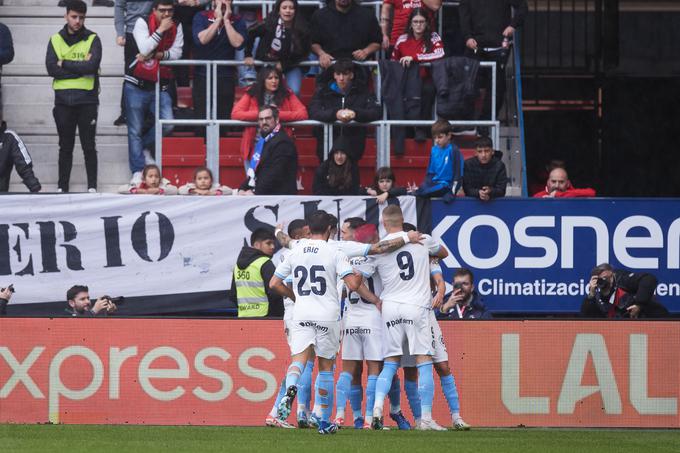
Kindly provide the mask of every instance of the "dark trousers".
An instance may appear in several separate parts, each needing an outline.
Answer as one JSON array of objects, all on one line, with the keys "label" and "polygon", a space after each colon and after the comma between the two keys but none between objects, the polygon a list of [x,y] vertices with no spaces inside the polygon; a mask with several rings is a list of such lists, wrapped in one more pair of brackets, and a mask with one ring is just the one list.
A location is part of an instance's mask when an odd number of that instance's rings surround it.
[{"label": "dark trousers", "polygon": [[53,113],[59,137],[58,180],[58,188],[65,192],[69,192],[69,185],[75,141],[76,127],[77,127],[84,155],[85,166],[87,175],[87,188],[97,188],[97,154],[95,141],[98,110],[98,104],[86,104],[71,106],[58,104],[54,106]]},{"label": "dark trousers", "polygon": [[[497,116],[504,104],[506,89],[506,74],[505,70],[510,51],[506,49],[490,52],[479,52],[475,54],[468,49],[466,56],[482,61],[497,62],[496,71],[496,112]],[[491,104],[492,92],[491,87],[492,79],[490,70],[486,68],[480,68],[478,74],[478,84],[479,88],[486,89],[486,94],[480,120],[490,120],[491,116]]]},{"label": "dark trousers", "polygon": [[[226,77],[217,78],[217,119],[230,119],[234,100],[234,93],[235,87],[234,76],[233,73]],[[206,119],[206,80],[204,76],[199,75],[195,75],[192,93],[194,108],[194,114],[196,119]],[[219,133],[224,136],[229,128],[222,126]],[[205,128],[201,127],[201,135],[205,136]]]},{"label": "dark trousers", "polygon": [[[124,62],[125,66],[124,69],[124,73],[126,73],[129,66],[136,59],[136,55],[133,51],[133,48],[127,45],[124,48]],[[121,92],[120,108],[121,110],[120,116],[125,118],[125,104],[124,89],[124,85],[122,85]],[[129,40],[134,40],[134,35],[131,33],[126,33],[125,37],[127,42]]]}]

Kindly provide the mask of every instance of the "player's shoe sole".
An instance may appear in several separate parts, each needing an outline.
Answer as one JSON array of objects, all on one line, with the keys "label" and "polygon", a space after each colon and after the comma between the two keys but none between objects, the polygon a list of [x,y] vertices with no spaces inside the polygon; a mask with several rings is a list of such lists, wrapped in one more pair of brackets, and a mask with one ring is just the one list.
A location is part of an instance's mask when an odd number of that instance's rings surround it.
[{"label": "player's shoe sole", "polygon": [[408,430],[412,429],[410,424],[401,411],[397,412],[399,413],[390,413],[390,417],[397,425],[400,431],[401,430]]},{"label": "player's shoe sole", "polygon": [[287,388],[286,393],[281,400],[277,409],[277,418],[280,420],[286,420],[291,412],[292,404],[294,400],[297,393],[297,387],[293,385]]}]

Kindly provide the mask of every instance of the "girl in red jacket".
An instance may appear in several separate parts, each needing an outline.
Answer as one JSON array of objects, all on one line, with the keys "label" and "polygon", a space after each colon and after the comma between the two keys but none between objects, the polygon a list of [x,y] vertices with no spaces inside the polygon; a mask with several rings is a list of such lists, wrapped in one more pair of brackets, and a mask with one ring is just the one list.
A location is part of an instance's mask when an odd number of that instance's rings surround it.
[{"label": "girl in red jacket", "polygon": [[[256,121],[260,105],[273,105],[278,108],[280,122],[298,121],[308,119],[307,109],[292,91],[288,89],[283,80],[281,71],[275,67],[264,66],[259,72],[256,81],[233,108],[231,114],[231,119],[245,121]],[[247,127],[244,131],[242,138],[240,151],[244,162],[248,162],[252,153],[258,131],[256,127]],[[287,130],[288,135],[292,136],[291,130]]]}]

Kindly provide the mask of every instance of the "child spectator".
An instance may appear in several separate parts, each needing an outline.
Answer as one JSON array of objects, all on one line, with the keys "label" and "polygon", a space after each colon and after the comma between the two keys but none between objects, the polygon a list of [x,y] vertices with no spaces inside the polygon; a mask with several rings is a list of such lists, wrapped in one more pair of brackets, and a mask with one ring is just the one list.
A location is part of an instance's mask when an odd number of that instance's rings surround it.
[{"label": "child spectator", "polygon": [[[278,68],[265,66],[258,72],[257,80],[248,90],[233,108],[231,115],[232,119],[244,121],[257,121],[259,108],[266,105],[272,105],[278,108],[280,122],[304,120],[308,119],[307,109],[292,91],[287,88],[281,72]],[[243,133],[241,143],[241,155],[245,163],[250,161],[255,147],[256,139],[259,135],[256,127],[246,127]],[[287,130],[289,136],[293,135],[291,131]]]},{"label": "child spectator", "polygon": [[227,186],[221,186],[215,182],[211,170],[206,167],[202,166],[195,169],[194,174],[193,181],[184,185],[179,188],[179,195],[229,195],[232,193],[232,189]]},{"label": "child spectator", "polygon": [[380,167],[377,171],[375,176],[373,186],[365,188],[365,194],[376,197],[379,204],[385,203],[387,199],[404,195],[408,193],[406,188],[402,187],[398,187],[394,185],[396,181],[394,173],[390,167]]},{"label": "child spectator", "polygon": [[316,195],[357,195],[360,193],[359,180],[359,172],[357,164],[350,158],[345,150],[345,140],[341,139],[335,142],[328,159],[317,168],[313,184],[313,193]]},{"label": "child spectator", "polygon": [[160,168],[156,164],[145,165],[142,171],[142,181],[137,185],[124,185],[119,189],[119,193],[142,194],[169,195],[173,195],[177,194],[177,188],[166,179],[161,176]]},{"label": "child spectator", "polygon": [[489,137],[480,137],[476,143],[476,156],[465,160],[464,169],[463,188],[466,196],[478,198],[483,201],[488,201],[494,198],[504,197],[508,180],[505,165],[501,160],[502,153],[493,150],[493,143]]},{"label": "child spectator", "polygon": [[453,201],[463,175],[463,158],[459,149],[452,141],[452,135],[453,129],[447,120],[439,119],[433,124],[432,129],[433,144],[424,183],[419,187],[414,186],[409,188],[416,196],[431,198],[431,197],[442,197],[446,203]]}]

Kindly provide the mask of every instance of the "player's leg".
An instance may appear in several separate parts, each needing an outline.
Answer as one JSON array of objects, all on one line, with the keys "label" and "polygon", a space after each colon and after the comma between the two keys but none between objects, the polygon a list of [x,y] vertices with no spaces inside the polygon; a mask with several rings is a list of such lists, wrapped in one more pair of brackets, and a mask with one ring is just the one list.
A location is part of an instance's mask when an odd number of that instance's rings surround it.
[{"label": "player's leg", "polygon": [[[368,377],[367,377],[366,400],[366,415],[364,421],[365,426],[371,426],[373,419],[373,407],[375,403],[375,396],[376,384],[383,365],[382,361],[372,360],[367,362],[367,371]],[[358,423],[355,423],[355,428],[356,426]]]},{"label": "player's leg", "polygon": [[460,409],[459,398],[454,377],[451,372],[448,361],[434,363],[434,367],[440,378],[441,387],[447,401],[452,418],[454,430],[468,430],[472,427],[464,421],[460,415]]},{"label": "player's leg", "polygon": [[401,310],[402,304],[390,303],[383,303],[382,315],[383,321],[387,327],[383,330],[384,346],[383,352],[385,356],[383,367],[376,382],[375,399],[373,407],[373,412],[372,429],[382,429],[383,425],[383,408],[385,398],[391,387],[394,376],[399,367],[400,360],[403,350],[402,345],[404,337],[403,320]]},{"label": "player's leg", "polygon": [[361,362],[354,360],[342,360],[342,370],[337,381],[336,388],[336,415],[334,421],[339,427],[343,426],[345,421],[345,412],[347,400],[351,391],[352,381],[356,373],[356,369],[360,366]]},{"label": "player's leg", "polygon": [[405,362],[402,358],[402,364],[404,372],[404,387],[407,398],[414,420],[414,424],[417,428],[420,424],[422,416],[420,396],[418,392],[418,371],[416,367],[415,357],[410,356],[408,357],[412,360],[408,362],[408,366],[406,366]]},{"label": "player's leg", "polygon": [[298,426],[302,428],[308,427],[309,422],[308,422],[311,397],[311,386],[314,367],[314,352],[310,350],[310,356],[307,360],[302,374],[298,382],[298,395],[297,399],[298,403],[297,410],[297,414]]},{"label": "player's leg", "polygon": [[337,322],[316,322],[316,343],[315,350],[318,361],[319,373],[317,377],[318,384],[315,396],[315,405],[317,401],[320,405],[321,419],[319,422],[318,432],[321,434],[334,434],[337,430],[337,425],[330,423],[333,406],[334,392],[334,365],[340,342],[340,324]]},{"label": "player's leg", "polygon": [[354,429],[363,429],[364,419],[362,416],[362,411],[363,389],[362,385],[363,363],[359,361],[359,365],[355,370],[353,376],[349,395],[350,405],[353,415]]},{"label": "player's leg", "polygon": [[[287,370],[281,381],[280,388],[274,403],[267,417],[266,416],[265,425],[273,427],[287,427],[288,423],[284,421],[278,419],[278,407],[282,398],[286,392],[286,385],[285,387]],[[291,334],[290,327],[288,321],[284,321],[284,331],[289,348],[291,348]]]},{"label": "player's leg", "polygon": [[291,361],[286,376],[286,393],[279,404],[278,411],[278,419],[285,420],[291,412],[292,404],[298,391],[297,384],[313,349],[316,342],[315,327],[300,325],[304,323],[292,324],[291,331],[291,350],[292,354]]}]

